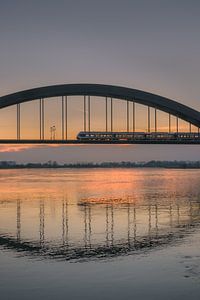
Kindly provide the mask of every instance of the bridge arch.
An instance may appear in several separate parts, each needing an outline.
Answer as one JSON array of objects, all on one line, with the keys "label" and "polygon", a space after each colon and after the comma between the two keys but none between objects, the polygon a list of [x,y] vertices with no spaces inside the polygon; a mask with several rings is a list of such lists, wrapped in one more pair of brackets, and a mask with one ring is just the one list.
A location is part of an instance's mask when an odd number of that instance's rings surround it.
[{"label": "bridge arch", "polygon": [[140,90],[125,87],[109,85],[99,84],[67,84],[48,86],[42,87],[21,91],[0,97],[0,109],[10,106],[38,99],[45,98],[49,98],[61,96],[78,96],[82,95],[93,96],[107,97],[129,101],[155,108],[175,116],[194,125],[200,128],[200,112],[178,102],[159,95],[154,94]]}]

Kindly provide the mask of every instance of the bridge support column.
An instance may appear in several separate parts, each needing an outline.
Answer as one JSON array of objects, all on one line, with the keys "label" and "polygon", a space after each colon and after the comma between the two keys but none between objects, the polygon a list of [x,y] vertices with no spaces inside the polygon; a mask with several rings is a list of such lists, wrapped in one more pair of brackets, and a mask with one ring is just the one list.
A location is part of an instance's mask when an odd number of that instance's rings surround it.
[{"label": "bridge support column", "polygon": [[64,140],[64,98],[62,95],[61,104],[61,132],[62,140]]},{"label": "bridge support column", "polygon": [[40,99],[39,102],[39,117],[40,119],[39,118],[40,132],[40,141],[42,138],[42,99]]},{"label": "bridge support column", "polygon": [[155,109],[155,132],[157,132],[157,109]]},{"label": "bridge support column", "polygon": [[68,99],[66,95],[65,97],[65,138],[67,141],[68,137]]},{"label": "bridge support column", "polygon": [[84,127],[84,131],[86,131],[86,97],[84,94],[84,100],[83,98],[84,102],[83,104],[84,108],[83,118],[83,122],[84,124],[83,123]]},{"label": "bridge support column", "polygon": [[176,131],[178,134],[179,130],[179,120],[177,116],[176,118]]},{"label": "bridge support column", "polygon": [[113,100],[111,97],[111,133],[113,130]]},{"label": "bridge support column", "polygon": [[191,131],[191,123],[189,123],[189,131],[191,134],[192,129]]},{"label": "bridge support column", "polygon": [[133,120],[132,118],[133,124],[132,123],[133,128],[133,132],[135,132],[135,102],[133,102],[133,107],[132,116]]},{"label": "bridge support column", "polygon": [[105,103],[106,107],[105,105],[106,120],[106,133],[108,130],[108,100],[106,96],[105,101],[106,99]]},{"label": "bridge support column", "polygon": [[169,133],[171,133],[171,114],[169,114]]},{"label": "bridge support column", "polygon": [[150,126],[151,128],[150,123],[150,108],[148,105],[148,112],[147,119],[148,127],[147,130],[149,134],[150,132]]},{"label": "bridge support column", "polygon": [[91,122],[90,118],[91,112],[91,105],[90,96],[88,96],[88,130],[90,133],[91,126]]},{"label": "bridge support column", "polygon": [[129,132],[129,101],[127,101],[127,132]]},{"label": "bridge support column", "polygon": [[17,139],[20,140],[20,126],[21,128],[20,123],[20,104],[17,104]]},{"label": "bridge support column", "polygon": [[44,140],[44,100],[42,97],[40,100],[39,106],[40,104],[40,140]]}]

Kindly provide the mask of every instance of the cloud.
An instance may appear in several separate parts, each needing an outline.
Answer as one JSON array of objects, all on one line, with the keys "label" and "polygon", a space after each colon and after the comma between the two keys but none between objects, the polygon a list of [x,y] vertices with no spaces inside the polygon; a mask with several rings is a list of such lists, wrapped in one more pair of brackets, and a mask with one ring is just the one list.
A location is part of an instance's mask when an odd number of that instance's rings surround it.
[{"label": "cloud", "polygon": [[1,153],[10,152],[19,152],[30,149],[34,148],[38,148],[41,146],[39,145],[20,145],[14,144],[16,145],[0,145],[0,151]]},{"label": "cloud", "polygon": [[46,148],[51,148],[68,147],[73,147],[88,146],[86,145],[66,144],[37,144],[33,145],[29,144],[21,144],[23,145],[15,144],[4,144],[0,145],[0,153],[4,153],[21,152],[27,150],[37,149]]}]

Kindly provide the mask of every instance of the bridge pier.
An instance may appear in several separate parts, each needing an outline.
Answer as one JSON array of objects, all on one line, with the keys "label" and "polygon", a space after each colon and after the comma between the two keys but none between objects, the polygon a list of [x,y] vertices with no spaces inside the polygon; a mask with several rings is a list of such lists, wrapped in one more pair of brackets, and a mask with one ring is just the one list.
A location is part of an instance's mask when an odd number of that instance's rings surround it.
[{"label": "bridge pier", "polygon": [[62,96],[61,101],[61,130],[62,140],[64,140],[64,96]]},{"label": "bridge pier", "polygon": [[84,99],[83,104],[84,108],[83,117],[83,121],[84,125],[83,128],[84,126],[84,131],[86,131],[86,97],[84,94],[84,98],[83,101]]},{"label": "bridge pier", "polygon": [[189,123],[189,131],[191,134],[191,123]]},{"label": "bridge pier", "polygon": [[17,140],[20,140],[20,131],[21,127],[20,120],[20,104],[21,103],[17,104]]},{"label": "bridge pier", "polygon": [[113,100],[111,97],[111,132],[113,132]]},{"label": "bridge pier", "polygon": [[90,96],[88,96],[88,130],[90,133],[91,126],[91,122],[90,118],[91,112],[91,105]]},{"label": "bridge pier", "polygon": [[68,98],[69,97],[65,96],[65,138],[67,141],[68,137]]},{"label": "bridge pier", "polygon": [[106,99],[105,103],[105,107],[106,121],[106,133],[108,130],[108,99],[106,96],[105,101]]},{"label": "bridge pier", "polygon": [[44,123],[45,125],[44,118],[45,109],[44,104],[44,100],[42,97],[39,101],[39,109],[40,113],[39,111],[40,117],[40,140],[44,140],[45,135],[44,133],[45,127]]},{"label": "bridge pier", "polygon": [[178,134],[179,130],[179,120],[177,116],[176,118],[176,131]]},{"label": "bridge pier", "polygon": [[133,122],[132,127],[133,125],[133,132],[135,132],[135,102],[133,102],[133,110],[132,114]]},{"label": "bridge pier", "polygon": [[127,132],[129,132],[129,101],[127,101]]},{"label": "bridge pier", "polygon": [[155,132],[157,132],[157,109],[155,109]]},{"label": "bridge pier", "polygon": [[151,129],[150,122],[150,108],[148,105],[147,119],[147,131],[149,134]]},{"label": "bridge pier", "polygon": [[171,133],[171,114],[169,114],[169,133]]}]

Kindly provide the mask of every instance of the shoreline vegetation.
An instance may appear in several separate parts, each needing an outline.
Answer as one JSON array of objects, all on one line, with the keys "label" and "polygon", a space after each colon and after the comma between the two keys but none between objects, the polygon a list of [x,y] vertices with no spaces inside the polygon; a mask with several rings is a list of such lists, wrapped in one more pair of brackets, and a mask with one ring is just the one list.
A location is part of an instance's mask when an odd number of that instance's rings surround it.
[{"label": "shoreline vegetation", "polygon": [[152,161],[142,162],[144,161],[138,162],[123,161],[119,162],[98,162],[100,163],[89,162],[83,163],[85,162],[75,163],[69,163],[59,164],[58,162],[54,161],[50,161],[43,163],[32,163],[34,162],[26,163],[17,163],[14,161],[0,161],[0,169],[33,169],[64,168],[157,168],[180,169],[200,169],[200,161],[160,161],[150,160]]}]

